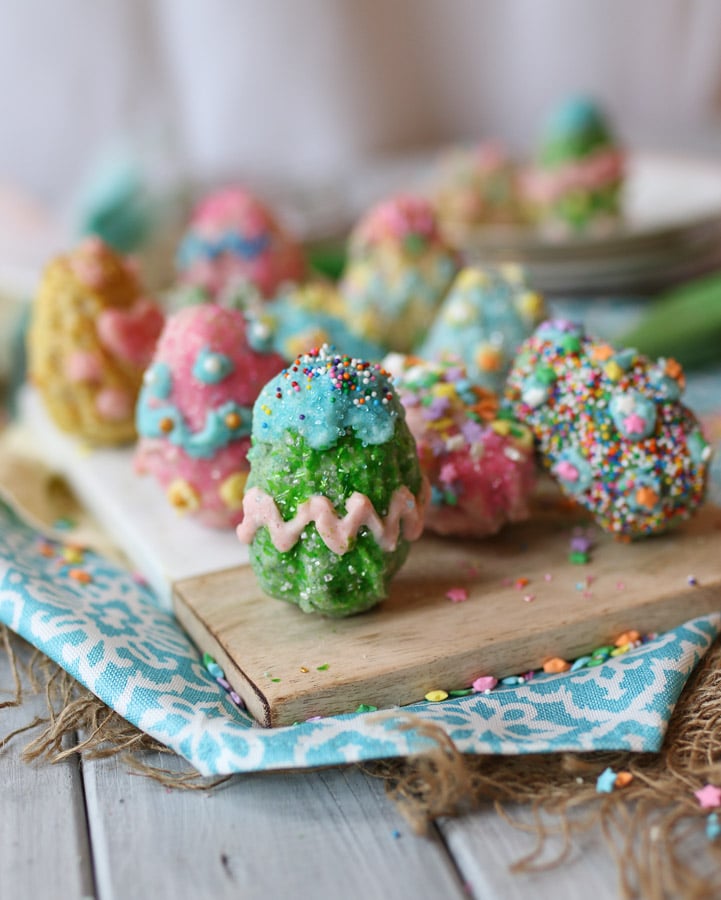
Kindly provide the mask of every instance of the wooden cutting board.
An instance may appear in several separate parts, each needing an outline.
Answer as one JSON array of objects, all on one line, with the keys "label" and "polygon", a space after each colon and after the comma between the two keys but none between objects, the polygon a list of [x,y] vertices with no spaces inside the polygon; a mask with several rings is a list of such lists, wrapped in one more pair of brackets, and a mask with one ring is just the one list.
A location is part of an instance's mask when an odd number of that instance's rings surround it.
[{"label": "wooden cutting board", "polygon": [[[423,537],[414,547],[406,565],[393,582],[389,597],[377,608],[349,619],[333,620],[301,613],[296,607],[265,597],[248,565],[175,582],[173,603],[177,616],[200,649],[213,655],[255,718],[265,726],[285,725],[314,716],[354,712],[361,703],[382,708],[419,701],[431,690],[465,688],[480,675],[506,676],[538,668],[550,657],[573,659],[633,628],[644,633],[665,631],[693,617],[721,609],[721,508],[708,507],[674,533],[631,544],[619,543],[589,525],[594,541],[589,563],[580,566],[569,561],[570,540],[576,519],[557,512],[508,529],[492,539],[476,542]],[[454,602],[446,594],[456,587],[467,591],[467,599]]]}]

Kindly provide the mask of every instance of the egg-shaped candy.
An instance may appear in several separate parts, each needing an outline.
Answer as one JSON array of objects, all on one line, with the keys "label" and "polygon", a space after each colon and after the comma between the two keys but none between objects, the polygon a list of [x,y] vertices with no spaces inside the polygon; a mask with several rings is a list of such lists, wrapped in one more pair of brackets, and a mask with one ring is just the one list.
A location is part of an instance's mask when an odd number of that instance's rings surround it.
[{"label": "egg-shaped candy", "polygon": [[458,268],[457,255],[440,233],[435,212],[428,200],[414,195],[399,195],[377,205],[360,221],[350,238],[347,264],[339,287],[346,304],[346,316],[352,330],[389,350],[407,352],[422,340]]},{"label": "egg-shaped candy", "polygon": [[431,485],[431,500],[426,510],[425,528],[440,534],[479,538],[495,533],[506,523],[527,519],[529,513],[529,502],[535,483],[534,437],[527,427],[498,412],[498,399],[495,394],[472,383],[461,364],[447,361],[431,362],[414,357],[392,354],[384,360],[384,365],[393,373],[395,385],[406,412],[406,421],[416,441],[421,469]]},{"label": "egg-shaped candy", "polygon": [[132,263],[112,250],[99,237],[86,238],[72,253],[58,257],[46,267],[32,308],[28,339],[28,368],[30,381],[35,385],[51,417],[60,428],[92,444],[111,445],[132,441],[135,437],[134,410],[144,370],[151,358],[163,324],[163,314],[157,304],[145,295]]},{"label": "egg-shaped candy", "polygon": [[565,319],[545,321],[522,346],[508,379],[505,398],[515,417],[533,431],[540,457],[565,494],[592,512],[601,528],[621,538],[639,538],[666,530],[691,516],[704,499],[711,450],[693,413],[680,400],[685,382],[680,364],[671,359],[650,360],[631,348],[618,348],[607,342],[587,336],[581,326]]},{"label": "egg-shaped candy", "polygon": [[517,266],[507,265],[495,268],[474,266],[463,269],[456,278],[438,313],[426,339],[416,352],[425,359],[454,359],[460,361],[473,382],[495,392],[501,392],[518,347],[546,315],[542,296],[528,287],[523,271]]},{"label": "egg-shaped candy", "polygon": [[168,501],[180,512],[190,514],[198,521],[211,527],[230,528],[242,519],[242,498],[249,467],[246,457],[250,442],[252,406],[261,388],[284,362],[278,355],[254,351],[247,342],[245,320],[241,312],[210,303],[182,309],[169,318],[158,343],[154,360],[145,373],[136,413],[137,428],[140,438],[135,457],[136,472],[153,474],[164,488]]},{"label": "egg-shaped candy", "polygon": [[407,556],[410,541],[420,536],[427,493],[418,462],[415,444],[405,420],[404,410],[392,386],[388,373],[378,365],[335,353],[325,346],[300,356],[264,387],[254,407],[250,474],[244,501],[244,518],[238,529],[239,540],[250,544],[250,560],[263,590],[269,595],[298,605],[302,611],[342,618],[371,608],[386,596],[389,582]]},{"label": "egg-shaped candy", "polygon": [[208,195],[197,206],[179,246],[176,261],[181,282],[204,289],[213,299],[221,301],[226,297],[246,293],[263,298],[272,297],[283,283],[300,281],[305,275],[305,263],[300,245],[282,226],[270,209],[246,189],[239,187],[226,187]]}]

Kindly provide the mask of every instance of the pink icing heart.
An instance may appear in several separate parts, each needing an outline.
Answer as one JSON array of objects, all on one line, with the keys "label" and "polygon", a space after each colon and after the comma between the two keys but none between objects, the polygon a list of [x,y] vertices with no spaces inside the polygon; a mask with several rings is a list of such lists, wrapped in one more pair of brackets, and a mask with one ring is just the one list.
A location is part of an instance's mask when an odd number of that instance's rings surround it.
[{"label": "pink icing heart", "polygon": [[128,310],[114,308],[104,310],[97,319],[97,331],[99,339],[103,346],[119,359],[143,367],[151,361],[155,346],[163,325],[163,314],[154,302],[146,298],[141,298]]}]

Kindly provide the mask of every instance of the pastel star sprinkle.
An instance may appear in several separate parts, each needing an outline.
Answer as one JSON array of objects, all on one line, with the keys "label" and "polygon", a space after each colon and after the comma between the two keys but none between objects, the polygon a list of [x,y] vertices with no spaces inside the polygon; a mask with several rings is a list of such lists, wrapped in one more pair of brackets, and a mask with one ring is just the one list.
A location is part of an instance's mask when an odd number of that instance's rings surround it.
[{"label": "pastel star sprinkle", "polygon": [[616,784],[617,773],[610,768],[607,768],[597,777],[596,788],[597,793],[611,793],[614,791]]},{"label": "pastel star sprinkle", "polygon": [[701,808],[715,808],[721,806],[721,788],[715,786],[707,783],[702,789],[694,792]]},{"label": "pastel star sprinkle", "polygon": [[624,419],[623,423],[625,429],[629,435],[634,434],[642,434],[646,424],[643,418],[636,413],[632,413]]},{"label": "pastel star sprinkle", "polygon": [[445,594],[446,598],[455,603],[462,602],[468,599],[468,590],[462,587],[450,588]]}]

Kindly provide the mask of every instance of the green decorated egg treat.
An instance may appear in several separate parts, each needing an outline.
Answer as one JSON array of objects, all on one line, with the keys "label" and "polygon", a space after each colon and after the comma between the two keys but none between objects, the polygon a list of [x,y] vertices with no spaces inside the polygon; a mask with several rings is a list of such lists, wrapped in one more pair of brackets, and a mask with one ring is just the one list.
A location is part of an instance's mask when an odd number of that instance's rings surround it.
[{"label": "green decorated egg treat", "polygon": [[406,424],[404,410],[392,386],[389,374],[378,365],[338,354],[326,345],[299,357],[263,388],[253,410],[252,446],[248,456],[251,466],[243,505],[244,517],[237,531],[240,541],[250,544],[251,563],[263,590],[271,596],[297,604],[304,612],[319,612],[325,616],[342,617],[368,610],[386,596],[389,582],[406,559],[410,542],[421,535],[426,494],[413,438]]}]

